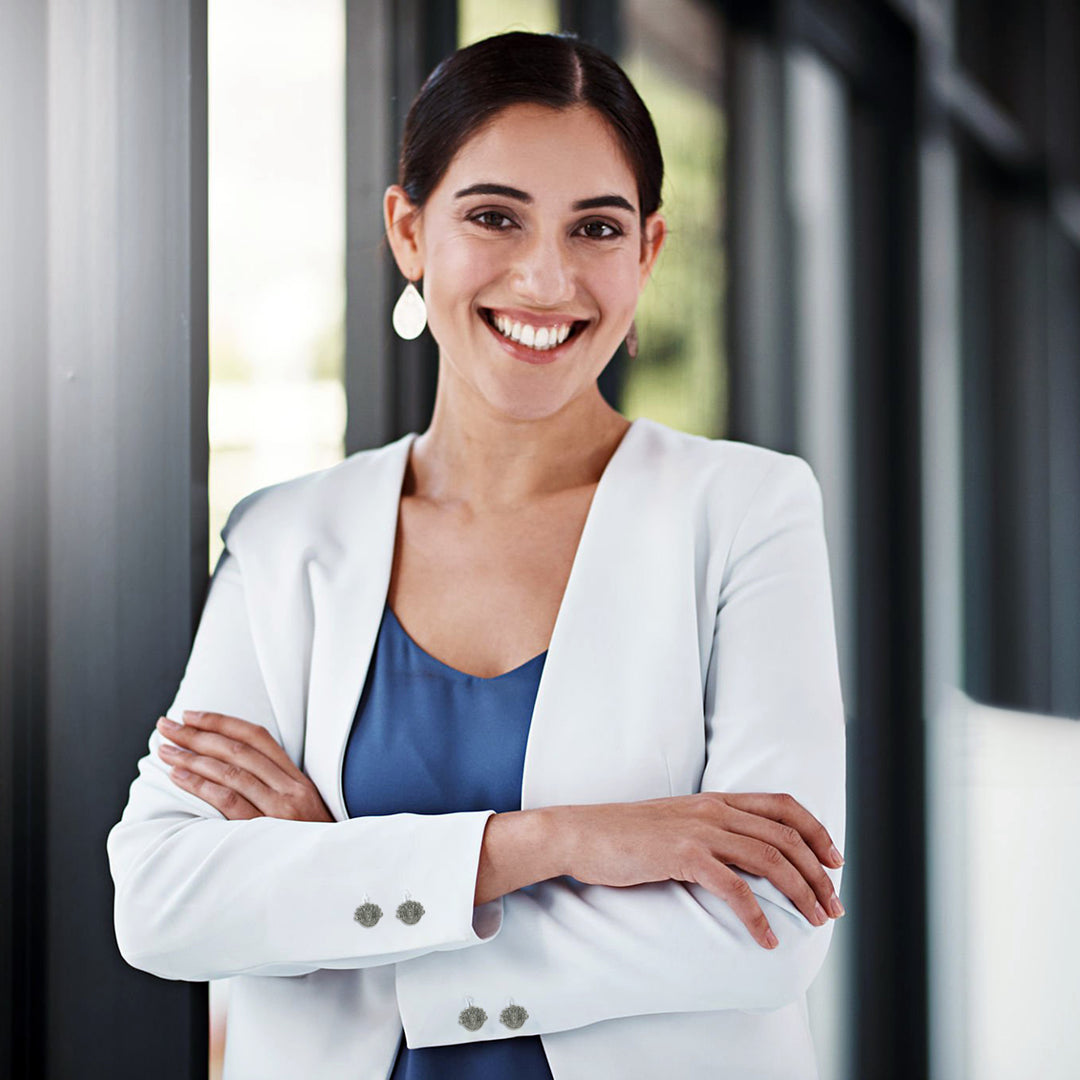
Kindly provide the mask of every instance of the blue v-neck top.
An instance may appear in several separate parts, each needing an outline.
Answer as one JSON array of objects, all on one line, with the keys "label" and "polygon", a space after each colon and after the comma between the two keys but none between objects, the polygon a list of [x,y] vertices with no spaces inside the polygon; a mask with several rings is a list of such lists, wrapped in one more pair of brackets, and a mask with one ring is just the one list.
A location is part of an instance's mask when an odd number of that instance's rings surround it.
[{"label": "blue v-neck top", "polygon": [[[546,651],[508,672],[490,679],[464,673],[432,657],[409,637],[387,604],[346,750],[343,768],[344,798],[349,817],[407,812],[432,814],[490,809],[500,813],[521,809],[521,789],[526,743]],[[402,1037],[390,1080],[504,1080],[553,1080],[539,1035],[510,1036],[472,1043],[409,1049]],[[475,1003],[483,1007],[497,1024],[499,1003]],[[386,898],[392,908],[403,898]]]}]

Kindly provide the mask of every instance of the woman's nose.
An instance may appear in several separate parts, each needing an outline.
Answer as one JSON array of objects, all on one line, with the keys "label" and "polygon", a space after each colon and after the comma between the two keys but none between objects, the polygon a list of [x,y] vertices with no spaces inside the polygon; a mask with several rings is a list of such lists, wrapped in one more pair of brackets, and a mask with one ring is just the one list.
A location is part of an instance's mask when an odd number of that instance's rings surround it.
[{"label": "woman's nose", "polygon": [[519,250],[514,276],[514,283],[520,296],[538,306],[553,307],[569,302],[574,296],[574,277],[570,254],[565,249],[560,237],[536,235]]}]

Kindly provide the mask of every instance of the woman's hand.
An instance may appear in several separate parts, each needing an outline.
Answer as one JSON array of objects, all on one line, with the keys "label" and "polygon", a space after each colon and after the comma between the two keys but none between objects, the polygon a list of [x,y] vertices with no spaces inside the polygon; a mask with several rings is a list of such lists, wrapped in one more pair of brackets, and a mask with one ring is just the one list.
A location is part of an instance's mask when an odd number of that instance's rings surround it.
[{"label": "woman's hand", "polygon": [[217,713],[184,711],[184,724],[177,724],[165,717],[158,718],[157,729],[177,746],[162,742],[159,753],[163,761],[172,768],[171,779],[180,787],[203,799],[231,820],[268,816],[289,820],[330,822],[334,820],[313,783],[294,764],[283,749],[265,728],[238,718]]},{"label": "woman's hand", "polygon": [[791,899],[812,925],[824,925],[830,913],[835,918],[844,913],[822,864],[838,868],[843,862],[824,826],[792,797],[786,794],[701,792],[697,794],[631,802],[559,807],[565,813],[560,831],[567,843],[564,872],[584,883],[620,886],[667,880],[695,882],[726,901],[760,944],[769,949],[777,944],[766,917],[746,881],[729,867],[733,866],[766,878]]}]

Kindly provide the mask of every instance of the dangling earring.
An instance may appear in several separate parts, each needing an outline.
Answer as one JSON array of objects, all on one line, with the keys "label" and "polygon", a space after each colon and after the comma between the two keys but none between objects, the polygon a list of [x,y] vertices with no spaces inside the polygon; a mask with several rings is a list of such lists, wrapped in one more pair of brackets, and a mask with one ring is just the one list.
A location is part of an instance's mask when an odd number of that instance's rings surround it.
[{"label": "dangling earring", "polygon": [[401,338],[408,340],[414,339],[422,333],[427,323],[426,305],[422,296],[410,280],[404,289],[394,307],[392,318],[394,329]]},{"label": "dangling earring", "polygon": [[638,341],[636,325],[636,321],[632,320],[630,328],[626,336],[625,341],[628,353],[631,359],[636,358],[638,351]]}]

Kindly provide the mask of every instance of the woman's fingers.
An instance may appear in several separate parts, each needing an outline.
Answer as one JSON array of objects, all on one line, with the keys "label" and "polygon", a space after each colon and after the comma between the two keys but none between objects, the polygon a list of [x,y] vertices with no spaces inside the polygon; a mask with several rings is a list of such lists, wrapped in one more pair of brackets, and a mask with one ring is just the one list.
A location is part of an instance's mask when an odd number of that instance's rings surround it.
[{"label": "woman's fingers", "polygon": [[251,746],[275,764],[286,775],[293,779],[302,779],[303,775],[281,745],[274,738],[266,728],[238,717],[213,712],[185,710],[183,716],[185,725],[219,733],[226,737]]},{"label": "woman's fingers", "polygon": [[778,822],[796,829],[821,863],[837,868],[843,864],[843,859],[836,850],[828,831],[822,823],[789,794],[773,793],[723,793],[723,799],[729,805]]},{"label": "woman's fingers", "polygon": [[181,764],[194,775],[190,787],[174,774],[174,781],[198,794],[229,817],[247,818],[259,815],[284,819],[333,823],[333,817],[312,781],[302,773],[268,731],[261,726],[225,714],[184,711],[185,723],[179,726],[164,716],[158,719],[158,730],[177,746],[173,750],[165,742],[158,748],[161,758],[171,764]]},{"label": "woman's fingers", "polygon": [[695,878],[704,887],[728,903],[736,915],[746,926],[754,940],[767,949],[775,948],[779,941],[772,931],[769,922],[746,881],[728,867],[712,858],[704,859]]},{"label": "woman's fingers", "polygon": [[159,754],[166,764],[174,767],[172,777],[175,782],[199,795],[230,818],[247,818],[267,814],[267,808],[272,805],[274,793],[254,775],[241,767],[167,743],[159,745]]},{"label": "woman's fingers", "polygon": [[191,771],[195,768],[205,769],[210,759],[199,757],[193,754],[180,752],[183,756],[183,764],[172,769],[170,776],[174,783],[197,796],[217,809],[229,820],[248,819],[264,816],[258,809],[234,788],[221,785],[208,778],[200,772]]},{"label": "woman's fingers", "polygon": [[[811,922],[816,922],[810,915],[816,901],[829,916],[838,917],[843,913],[832,882],[819,861],[796,828],[730,806],[725,817],[724,826],[727,830],[743,834],[782,852],[795,873],[801,897],[796,897],[770,874],[766,875],[796,903]],[[805,883],[809,889],[801,888]]]},{"label": "woman's fingers", "polygon": [[733,832],[728,835],[723,851],[717,856],[725,862],[769,880],[794,903],[811,924],[817,926],[823,925],[829,920],[826,911],[818,901],[814,890],[803,875],[779,848],[770,843]]},{"label": "woman's fingers", "polygon": [[261,781],[268,789],[281,790],[295,778],[266,753],[265,745],[256,732],[261,732],[273,745],[278,745],[264,728],[238,719],[217,714],[201,714],[188,719],[184,724],[171,727],[166,717],[158,720],[158,730],[170,740],[183,748],[244,770]]}]

